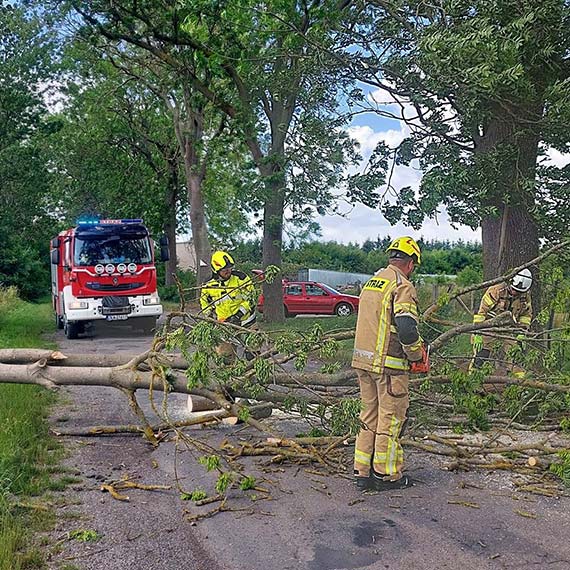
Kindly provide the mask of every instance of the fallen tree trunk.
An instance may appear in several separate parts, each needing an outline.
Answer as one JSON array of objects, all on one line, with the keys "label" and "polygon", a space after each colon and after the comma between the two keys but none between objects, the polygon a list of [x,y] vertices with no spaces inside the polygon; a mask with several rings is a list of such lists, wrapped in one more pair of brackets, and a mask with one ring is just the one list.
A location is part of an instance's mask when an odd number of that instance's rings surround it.
[{"label": "fallen tree trunk", "polygon": [[7,364],[29,364],[45,360],[47,364],[55,366],[76,367],[116,367],[126,365],[130,362],[138,359],[144,362],[149,358],[156,359],[160,364],[177,369],[186,369],[188,365],[187,361],[181,356],[150,351],[142,354],[67,354],[58,351],[39,349],[0,349],[0,363]]}]

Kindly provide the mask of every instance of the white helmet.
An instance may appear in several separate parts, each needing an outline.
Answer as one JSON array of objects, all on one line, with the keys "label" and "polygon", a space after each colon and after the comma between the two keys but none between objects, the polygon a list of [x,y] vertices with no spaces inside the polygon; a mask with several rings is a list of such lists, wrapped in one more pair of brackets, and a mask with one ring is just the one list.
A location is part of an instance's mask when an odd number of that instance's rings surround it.
[{"label": "white helmet", "polygon": [[532,284],[532,275],[529,269],[525,268],[516,274],[511,278],[511,287],[515,290],[521,292],[525,292],[529,290]]}]

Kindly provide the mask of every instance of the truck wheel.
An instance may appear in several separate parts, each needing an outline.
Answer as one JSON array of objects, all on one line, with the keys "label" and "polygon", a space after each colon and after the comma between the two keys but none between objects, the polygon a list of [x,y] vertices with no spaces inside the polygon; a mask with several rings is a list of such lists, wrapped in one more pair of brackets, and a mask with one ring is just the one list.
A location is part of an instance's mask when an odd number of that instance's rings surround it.
[{"label": "truck wheel", "polygon": [[63,329],[64,327],[63,321],[61,317],[56,313],[55,316],[55,320],[56,328],[59,330]]},{"label": "truck wheel", "polygon": [[70,322],[65,319],[64,322],[64,331],[66,338],[72,340],[77,339],[80,331],[80,323],[74,322]]},{"label": "truck wheel", "polygon": [[335,309],[335,314],[338,316],[344,317],[349,316],[352,312],[352,308],[350,304],[346,303],[343,302],[338,304]]}]

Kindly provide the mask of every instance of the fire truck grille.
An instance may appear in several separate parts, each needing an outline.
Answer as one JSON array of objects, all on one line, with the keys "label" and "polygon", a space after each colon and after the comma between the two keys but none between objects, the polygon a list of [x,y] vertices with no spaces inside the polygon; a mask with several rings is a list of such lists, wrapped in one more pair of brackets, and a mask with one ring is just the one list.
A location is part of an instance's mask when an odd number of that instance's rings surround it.
[{"label": "fire truck grille", "polygon": [[104,284],[97,282],[87,282],[85,287],[92,290],[101,291],[122,291],[136,289],[140,287],[144,286],[144,283],[135,282],[129,283],[123,283],[115,285],[111,284]]},{"label": "fire truck grille", "polygon": [[129,314],[130,314],[131,311],[130,306],[128,307],[106,308],[104,307],[100,309],[101,314],[106,315]]},{"label": "fire truck grille", "polygon": [[102,298],[102,306],[100,309],[101,314],[106,315],[130,314],[131,308],[128,296],[107,296]]}]

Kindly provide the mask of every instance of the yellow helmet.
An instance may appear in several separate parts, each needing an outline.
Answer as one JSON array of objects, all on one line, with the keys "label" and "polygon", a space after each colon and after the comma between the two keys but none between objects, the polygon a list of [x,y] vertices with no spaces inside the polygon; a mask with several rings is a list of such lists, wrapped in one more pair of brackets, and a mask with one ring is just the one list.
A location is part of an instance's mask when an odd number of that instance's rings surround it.
[{"label": "yellow helmet", "polygon": [[411,257],[417,265],[421,265],[421,251],[416,241],[412,238],[408,236],[405,236],[394,239],[389,246],[386,251],[388,252],[392,251],[399,252],[403,253]]},{"label": "yellow helmet", "polygon": [[224,251],[217,251],[212,254],[211,260],[211,267],[214,273],[217,273],[221,270],[231,267],[235,265],[234,261],[231,255]]}]

